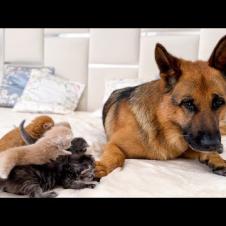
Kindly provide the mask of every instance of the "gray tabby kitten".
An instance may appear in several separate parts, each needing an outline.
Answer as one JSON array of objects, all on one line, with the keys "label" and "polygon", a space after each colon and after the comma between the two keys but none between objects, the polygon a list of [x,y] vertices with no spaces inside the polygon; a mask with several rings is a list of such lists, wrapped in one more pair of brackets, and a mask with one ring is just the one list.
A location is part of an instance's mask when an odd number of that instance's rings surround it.
[{"label": "gray tabby kitten", "polygon": [[[71,143],[71,147],[67,150],[72,152],[72,155],[64,156],[59,156],[56,160],[46,164],[40,165],[36,165],[16,166],[10,173],[8,179],[0,182],[0,186],[2,187],[3,191],[19,195],[28,195],[29,197],[40,198],[53,198],[57,196],[57,193],[53,191],[48,191],[58,187],[56,186],[61,186],[66,189],[72,189],[93,188],[96,186],[96,182],[94,182],[95,172],[94,174],[95,163],[94,158],[90,155],[86,155],[85,152],[88,145],[86,141],[82,138],[74,138]],[[29,137],[29,134],[23,134],[23,138]],[[30,143],[31,140],[27,139],[25,143]],[[26,133],[25,130],[22,129],[23,133]]]}]

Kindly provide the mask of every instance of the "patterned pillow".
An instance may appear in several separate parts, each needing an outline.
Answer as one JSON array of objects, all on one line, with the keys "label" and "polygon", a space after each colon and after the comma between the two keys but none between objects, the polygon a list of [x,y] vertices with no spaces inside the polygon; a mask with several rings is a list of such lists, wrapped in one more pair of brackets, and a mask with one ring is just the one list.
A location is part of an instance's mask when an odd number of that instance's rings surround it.
[{"label": "patterned pillow", "polygon": [[45,74],[39,70],[33,69],[30,78],[27,84],[22,95],[19,99],[13,110],[15,111],[22,112],[44,113],[48,113],[65,114],[70,113],[76,109],[78,105],[81,96],[85,87],[85,85],[78,82],[73,81],[57,76],[52,76],[45,72]]},{"label": "patterned pillow", "polygon": [[0,86],[0,106],[3,107],[13,107],[16,103],[18,99],[22,94],[25,87],[30,77],[30,75],[33,69],[39,70],[43,72],[48,72],[48,73],[53,75],[55,72],[53,67],[33,67],[5,65],[5,71],[4,75],[2,79],[2,83]]}]

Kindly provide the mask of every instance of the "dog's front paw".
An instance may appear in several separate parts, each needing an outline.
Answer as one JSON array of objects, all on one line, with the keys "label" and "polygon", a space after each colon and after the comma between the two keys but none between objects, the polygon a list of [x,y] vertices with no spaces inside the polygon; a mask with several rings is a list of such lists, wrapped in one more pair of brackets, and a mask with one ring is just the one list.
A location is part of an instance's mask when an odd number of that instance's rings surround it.
[{"label": "dog's front paw", "polygon": [[221,169],[217,168],[219,169],[213,169],[213,173],[218,174],[216,175],[226,176],[226,168],[219,168]]},{"label": "dog's front paw", "polygon": [[107,171],[107,167],[100,161],[96,161],[95,164],[95,176],[96,178],[100,178],[106,176],[108,174]]}]

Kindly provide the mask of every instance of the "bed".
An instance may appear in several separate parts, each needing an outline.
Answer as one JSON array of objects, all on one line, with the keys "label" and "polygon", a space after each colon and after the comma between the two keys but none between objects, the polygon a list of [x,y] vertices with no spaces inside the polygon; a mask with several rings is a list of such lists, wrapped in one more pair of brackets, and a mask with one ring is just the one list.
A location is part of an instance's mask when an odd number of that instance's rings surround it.
[{"label": "bed", "polygon": [[[94,155],[96,159],[100,157],[103,145],[106,141],[100,112],[105,94],[105,82],[111,80],[134,79],[154,80],[159,77],[159,72],[154,59],[154,49],[157,42],[162,43],[170,52],[176,56],[192,60],[202,59],[207,60],[217,41],[226,33],[226,29],[172,29],[170,33],[168,29],[62,29],[0,29],[0,66],[0,79],[1,77],[4,63],[15,64],[24,64],[44,66],[53,66],[57,75],[76,81],[84,83],[86,87],[76,112],[65,115],[51,115],[55,121],[67,120],[73,127],[74,135],[84,137],[90,145],[88,152]],[[165,161],[137,160],[131,159],[126,161],[124,167],[115,169],[112,173],[102,179],[95,189],[76,190],[57,188],[58,197],[222,197],[226,196],[226,178],[213,174],[208,167],[192,160],[181,159]],[[16,126],[24,119],[31,121],[38,114],[24,113],[17,113],[8,108],[0,108],[0,137]],[[0,197],[20,197],[10,194],[0,192]],[[222,137],[223,143],[226,148],[226,137]],[[221,154],[226,158],[226,152]]]},{"label": "bed", "polygon": [[[181,159],[165,161],[141,160],[129,159],[131,160],[126,160],[124,167],[115,169],[111,174],[101,179],[101,182],[93,189],[87,189],[77,190],[57,188],[54,190],[58,193],[58,197],[74,198],[79,197],[226,197],[226,178],[224,177],[213,174],[208,167],[192,160],[187,160]],[[88,152],[94,155],[97,160],[102,152],[102,147],[106,140],[100,114],[100,112],[85,112],[79,111],[66,115],[51,115],[55,121],[67,120],[72,125],[74,135],[84,137],[90,145]],[[1,121],[0,136],[4,135],[5,133],[19,124],[21,120],[26,119],[28,122],[34,118],[38,114],[22,113],[18,113],[6,108],[0,108]],[[24,197],[1,192],[0,193],[0,197]],[[226,137],[222,137],[224,146],[226,144]],[[226,159],[226,152],[222,154]]]}]

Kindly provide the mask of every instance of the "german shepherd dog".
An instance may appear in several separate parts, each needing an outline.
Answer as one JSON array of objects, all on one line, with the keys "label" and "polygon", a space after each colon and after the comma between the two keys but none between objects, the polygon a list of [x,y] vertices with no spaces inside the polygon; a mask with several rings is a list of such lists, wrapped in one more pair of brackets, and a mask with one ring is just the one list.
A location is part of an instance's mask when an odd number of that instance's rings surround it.
[{"label": "german shepherd dog", "polygon": [[118,167],[122,167],[126,158],[137,158],[156,160],[165,160],[174,159],[180,157],[192,159],[198,159],[199,161],[208,165],[214,173],[221,175],[226,176],[226,162],[219,154],[223,152],[219,122],[225,117],[226,105],[226,35],[217,44],[207,62],[201,61],[197,61],[193,62],[175,57],[166,50],[162,45],[158,43],[155,48],[155,59],[160,71],[160,79],[153,81],[134,87],[129,87],[117,90],[113,92],[105,104],[103,110],[103,122],[108,142],[105,146],[100,161],[96,161],[96,167],[95,171],[98,178],[105,176]]}]

